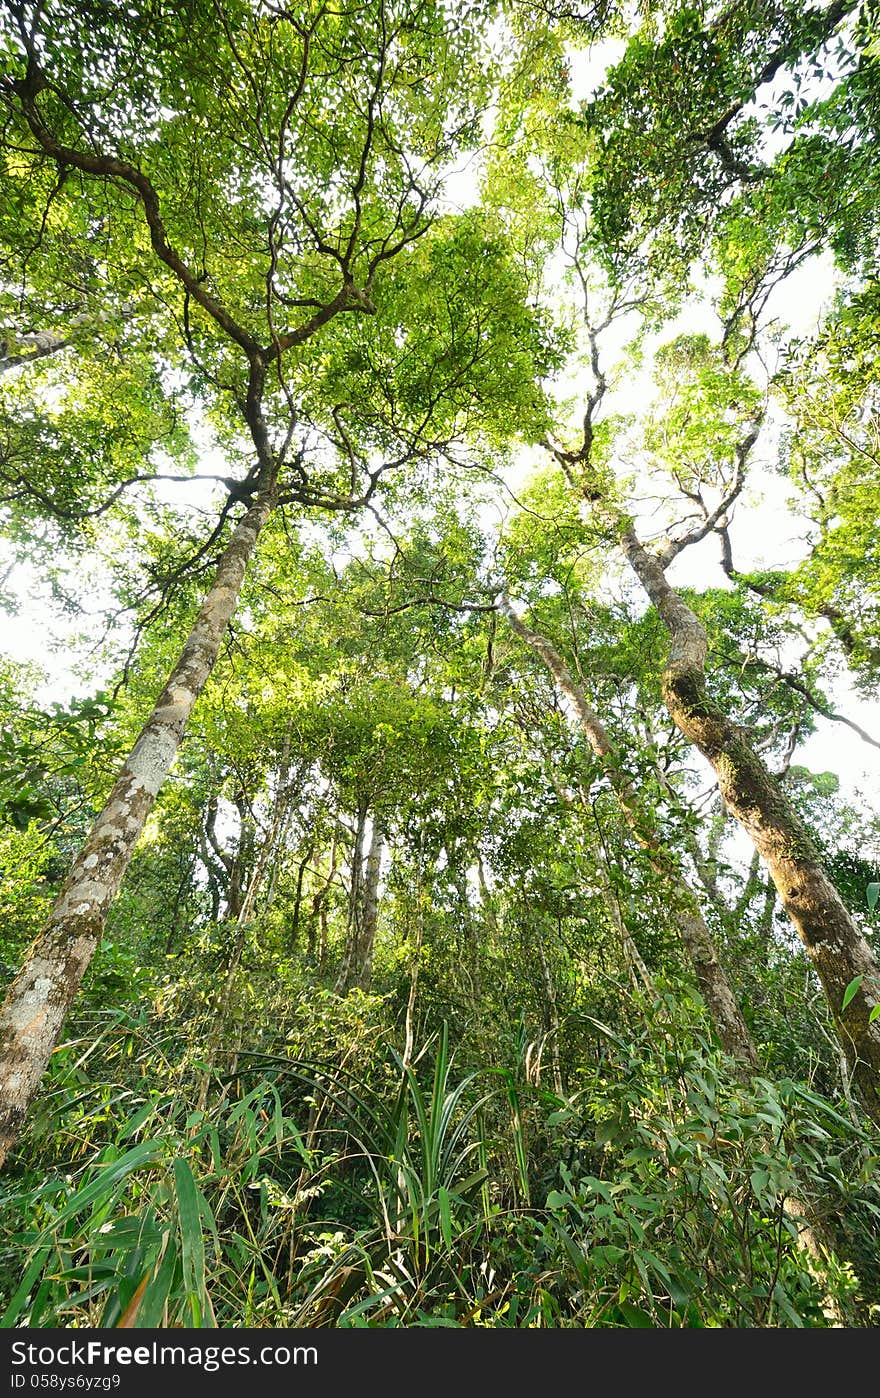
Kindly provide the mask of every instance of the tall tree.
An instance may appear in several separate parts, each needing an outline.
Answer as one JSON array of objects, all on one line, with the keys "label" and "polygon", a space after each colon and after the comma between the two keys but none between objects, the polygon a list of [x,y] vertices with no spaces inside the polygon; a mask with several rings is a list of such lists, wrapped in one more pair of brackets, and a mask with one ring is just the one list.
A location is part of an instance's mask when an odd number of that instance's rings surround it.
[{"label": "tall tree", "polygon": [[759,1065],[756,1048],[721,964],[711,935],[694,894],[661,841],[646,803],[642,801],[621,766],[620,759],[599,716],[589,702],[582,686],[575,680],[558,651],[546,638],[527,625],[517,614],[508,597],[503,595],[500,605],[513,631],[545,664],[560,688],[573,705],[577,719],[615,793],[624,817],[638,841],[647,851],[652,865],[667,887],[676,904],[676,920],[685,947],[720,1038],[726,1050],[749,1070],[756,1071]]},{"label": "tall tree", "polygon": [[[547,444],[583,510],[591,512],[606,543],[618,546],[668,633],[669,651],[662,675],[663,698],[678,728],[713,766],[726,807],[755,844],[824,989],[828,1007],[867,1108],[880,1121],[880,963],[824,868],[819,850],[740,722],[711,695],[708,636],[697,613],[667,573],[684,551],[729,525],[766,412],[745,360],[762,333],[761,317],[773,289],[819,249],[830,245],[847,269],[872,270],[860,184],[877,133],[867,97],[876,83],[876,65],[864,27],[842,35],[852,7],[845,3],[805,12],[782,3],[761,9],[734,6],[715,17],[675,5],[660,24],[648,14],[595,94],[579,105],[560,102],[551,59],[538,93],[509,106],[513,166],[526,180],[527,194],[518,194],[502,162],[489,172],[486,196],[500,203],[523,239],[566,262],[569,285],[556,286],[582,324],[580,416],[572,427],[564,414]],[[661,348],[655,357],[669,397],[628,434],[607,410],[611,385],[600,356],[600,338],[630,322],[634,357],[643,351],[646,327],[659,324],[683,303],[693,271],[721,273],[716,346],[693,334]],[[661,507],[661,543],[649,547],[620,464],[629,452],[649,480],[671,480]],[[791,97],[747,120],[745,104],[773,79],[788,84]],[[807,59],[835,90],[831,98],[809,91]],[[782,153],[762,148],[761,135],[782,124]],[[844,120],[855,123],[860,138],[844,134]],[[777,120],[779,106],[792,108],[791,120]],[[819,150],[827,163],[821,173],[812,164]]]},{"label": "tall tree", "polygon": [[[19,154],[6,178],[48,189],[45,220],[84,191],[103,216],[87,220],[79,243],[101,261],[120,303],[132,284],[176,323],[180,363],[225,449],[243,463],[201,557],[221,536],[230,511],[241,502],[246,510],[218,558],[215,577],[177,662],[64,887],[52,915],[8,994],[1,1018],[4,1099],[0,1151],[4,1156],[18,1131],[149,812],[219,648],[258,539],[272,511],[284,503],[352,512],[373,496],[384,473],[454,435],[463,418],[480,411],[486,359],[521,402],[529,376],[515,375],[513,361],[538,349],[542,338],[523,303],[484,279],[482,306],[471,293],[463,325],[451,299],[432,317],[434,334],[424,354],[420,322],[433,295],[431,260],[441,258],[446,229],[421,253],[445,167],[455,150],[472,138],[489,85],[479,13],[453,15],[427,0],[356,8],[342,27],[323,5],[296,11],[200,2],[183,15],[176,4],[92,13],[60,0],[46,7],[22,2],[8,5],[2,37],[8,60],[2,83],[7,145]],[[375,318],[375,354],[339,325],[353,316]],[[504,253],[472,223],[465,252],[488,251],[499,269]],[[492,356],[486,316],[505,324],[506,354]],[[413,274],[397,280],[386,270],[398,257],[409,261]],[[447,276],[466,266],[453,234]],[[308,425],[324,436],[324,451],[306,452]],[[319,335],[326,341],[319,374],[310,347]],[[540,399],[526,387],[533,412]],[[482,416],[499,412],[494,398]],[[361,410],[372,393],[377,408]]]}]

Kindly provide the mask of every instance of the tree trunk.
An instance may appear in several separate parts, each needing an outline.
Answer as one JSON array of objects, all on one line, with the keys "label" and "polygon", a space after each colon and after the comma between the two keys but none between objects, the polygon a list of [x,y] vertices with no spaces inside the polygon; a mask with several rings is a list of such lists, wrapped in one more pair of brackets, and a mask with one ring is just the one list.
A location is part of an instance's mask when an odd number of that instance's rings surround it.
[{"label": "tree trunk", "polygon": [[515,613],[505,594],[500,605],[512,629],[547,666],[560,688],[572,702],[583,732],[609,780],[627,824],[646,853],[654,870],[663,880],[673,895],[677,924],[701,991],[725,1050],[754,1072],[759,1071],[759,1062],[753,1041],[717,955],[711,934],[705,923],[694,895],[659,838],[652,817],[620,765],[619,757],[599,717],[589,704],[583,689],[575,680],[550,642],[523,623]]},{"label": "tree trunk", "polygon": [[498,928],[498,922],[491,892],[488,885],[483,858],[478,850],[476,864],[479,895],[486,929],[492,937],[497,936]]},{"label": "tree trunk", "polygon": [[385,830],[380,818],[375,815],[370,849],[367,859],[363,895],[363,913],[358,953],[359,967],[358,983],[363,990],[369,990],[371,979],[373,958],[379,911],[378,890],[385,839]]},{"label": "tree trunk", "polygon": [[[667,629],[671,645],[661,684],[668,711],[682,733],[701,751],[715,770],[723,800],[763,857],[783,905],[799,935],[821,983],[856,1086],[872,1119],[880,1125],[880,1018],[871,1022],[871,1013],[880,1001],[880,966],[824,870],[813,840],[776,780],[750,744],[746,731],[731,720],[707,692],[705,670],[709,641],[698,617],[669,583],[660,562],[645,549],[628,521],[620,534],[622,549]],[[852,994],[844,1009],[844,997]]]},{"label": "tree trunk", "polygon": [[176,664],[81,851],[76,858],[44,928],[31,947],[0,1011],[0,1166],[17,1137],[84,974],[99,943],[108,911],[118,892],[132,854],[157,795],[175,757],[192,710],[216,660],[225,629],[235,607],[249,558],[272,506],[271,492],[261,493],[236,528],[219,562],[213,584],[205,599]]},{"label": "tree trunk", "polygon": [[[334,829],[331,842],[329,868],[326,879],[313,895],[308,919],[306,957],[323,968],[326,954],[327,928],[327,900],[335,877],[337,865],[338,835]],[[320,857],[316,862],[316,877],[320,877]]]},{"label": "tree trunk", "polygon": [[362,908],[362,889],[364,869],[364,858],[363,847],[368,809],[364,801],[358,808],[357,822],[352,849],[348,912],[345,942],[340,969],[335,989],[339,995],[346,995],[358,982],[358,961]]},{"label": "tree trunk", "polygon": [[306,855],[299,861],[296,884],[293,910],[288,941],[289,950],[294,954],[297,950],[304,892],[305,875],[312,855],[312,844],[308,843]]},{"label": "tree trunk", "polygon": [[240,830],[238,844],[234,854],[228,861],[228,870],[229,876],[226,905],[223,916],[225,920],[233,922],[239,918],[246,899],[251,871],[254,841],[254,822],[243,796],[239,794],[234,803],[239,814]]},{"label": "tree trunk", "polygon": [[171,922],[166,938],[164,951],[166,955],[171,955],[181,926],[186,899],[186,894],[192,883],[192,877],[195,860],[194,852],[187,858],[184,868],[184,872],[176,890],[172,911]]},{"label": "tree trunk", "polygon": [[356,884],[353,873],[352,894],[349,922],[343,961],[336,987],[337,993],[344,995],[357,986],[366,992],[370,987],[373,952],[378,920],[378,889],[385,836],[384,826],[379,816],[374,816],[370,847],[365,862],[362,856],[362,849],[366,812],[365,808],[358,822],[357,861],[359,872]]},{"label": "tree trunk", "polygon": [[219,922],[220,914],[221,891],[226,887],[228,879],[228,871],[223,861],[223,856],[216,837],[215,826],[217,815],[217,800],[215,796],[210,800],[205,809],[203,821],[199,825],[197,833],[199,856],[207,874],[211,908],[210,920],[214,923]]},{"label": "tree trunk", "polygon": [[[283,836],[290,802],[289,769],[290,731],[287,732],[271,818],[257,858],[254,863],[255,830],[253,817],[242,795],[235,800],[241,822],[240,846],[234,861],[244,854],[244,867],[253,868],[245,892],[239,896],[234,918],[235,934],[228,963],[226,980],[213,1012],[212,1025],[205,1045],[204,1062],[197,1102],[198,1111],[206,1108],[212,1073],[221,1044],[227,1035],[236,982],[250,926],[254,918],[257,899],[270,868],[274,868],[276,855]],[[225,921],[234,922],[231,913],[227,910]],[[231,885],[240,887],[233,878]],[[237,1051],[232,1058],[237,1063]]]}]

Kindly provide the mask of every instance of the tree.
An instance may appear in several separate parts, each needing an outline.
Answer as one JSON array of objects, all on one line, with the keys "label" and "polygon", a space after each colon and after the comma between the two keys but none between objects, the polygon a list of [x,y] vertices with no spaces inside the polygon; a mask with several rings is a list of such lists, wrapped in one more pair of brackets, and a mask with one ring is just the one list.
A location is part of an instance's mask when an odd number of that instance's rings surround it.
[{"label": "tree", "polygon": [[[546,444],[583,508],[591,510],[606,540],[618,546],[668,633],[670,649],[661,678],[664,701],[677,726],[711,763],[726,807],[755,843],[818,975],[855,1079],[871,1115],[879,1119],[880,965],[824,869],[817,847],[741,726],[712,696],[706,672],[709,638],[694,608],[668,578],[668,569],[683,552],[726,526],[742,488],[766,410],[744,362],[759,333],[759,317],[772,288],[829,236],[855,260],[855,227],[832,201],[817,214],[801,182],[814,141],[795,128],[785,154],[764,165],[759,161],[758,123],[740,122],[746,95],[830,40],[849,10],[844,3],[822,12],[795,13],[780,5],[771,16],[732,11],[713,24],[685,8],[671,13],[658,40],[650,17],[602,88],[576,115],[551,102],[551,116],[537,131],[527,104],[511,111],[520,161],[539,161],[544,198],[543,246],[554,245],[567,261],[575,313],[582,318],[585,367],[579,423],[571,429],[564,417]],[[670,313],[669,297],[657,307],[656,292],[699,260],[724,273],[718,345],[698,336],[683,337],[657,352],[657,371],[668,396],[655,427],[647,424],[635,449],[644,470],[670,473],[680,500],[669,504],[660,547],[646,547],[615,470],[615,456],[625,449],[621,422],[601,417],[610,385],[600,357],[600,336],[638,310],[659,320]],[[858,178],[864,151],[843,139],[836,104],[859,115],[867,141],[872,133],[860,97],[875,72],[866,58],[830,104],[814,103],[809,111],[826,126],[820,141],[845,182]],[[533,230],[536,216],[508,199],[504,175],[489,177],[487,192]],[[740,45],[744,32],[760,34],[759,63]],[[757,233],[750,235],[741,218],[758,207],[763,212]],[[733,198],[738,214],[728,217],[725,204]]]},{"label": "tree", "polygon": [[[417,0],[415,5],[364,7],[344,32],[321,6],[301,13],[203,4],[183,18],[175,5],[85,18],[80,6],[12,4],[3,38],[11,69],[2,80],[8,138],[21,153],[12,178],[45,186],[47,169],[58,172],[45,208],[78,198],[80,183],[105,205],[97,239],[107,278],[127,292],[132,282],[175,319],[195,398],[227,448],[250,458],[243,476],[227,480],[227,498],[204,554],[238,502],[246,508],[217,561],[215,576],[177,662],[76,862],[49,922],[9,992],[3,1016],[4,1153],[15,1138],[147,817],[213,663],[259,537],[272,511],[283,504],[352,511],[369,501],[385,472],[449,438],[480,405],[477,387],[492,356],[483,318],[501,320],[527,356],[538,341],[528,313],[488,288],[482,305],[471,304],[471,342],[434,340],[413,384],[408,330],[421,344],[418,312],[411,321],[392,278],[388,284],[389,316],[376,316],[387,264],[398,257],[417,258],[445,162],[474,129],[489,75],[479,69],[481,33],[465,18]],[[398,376],[380,381],[386,404],[375,414],[357,412],[377,384],[363,350],[338,326],[352,316],[376,317],[381,355]],[[308,345],[323,334],[332,371],[324,395],[306,395],[302,380],[315,376]],[[309,422],[324,435],[331,464],[317,451],[310,471],[302,431]],[[441,321],[453,337],[461,330],[449,301]]]}]

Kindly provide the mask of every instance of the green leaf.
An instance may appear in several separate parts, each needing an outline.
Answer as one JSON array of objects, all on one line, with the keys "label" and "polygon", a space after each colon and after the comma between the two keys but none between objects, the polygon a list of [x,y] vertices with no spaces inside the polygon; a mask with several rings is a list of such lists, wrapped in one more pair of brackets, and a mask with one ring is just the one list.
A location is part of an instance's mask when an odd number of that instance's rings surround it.
[{"label": "green leaf", "polygon": [[867,885],[866,896],[869,910],[873,912],[877,906],[880,895],[880,882],[872,882]]},{"label": "green leaf", "polygon": [[441,1185],[438,1190],[438,1196],[441,1233],[447,1248],[451,1250],[452,1246],[452,1222],[449,1192]]},{"label": "green leaf", "polygon": [[847,986],[842,1000],[841,1011],[845,1011],[857,992],[862,983],[863,979],[863,975],[857,975]]},{"label": "green leaf", "polygon": [[159,1156],[159,1146],[154,1142],[147,1142],[134,1147],[111,1163],[100,1168],[95,1178],[77,1191],[55,1218],[55,1225],[73,1218],[97,1201],[107,1202],[116,1186],[134,1171],[146,1165],[155,1163]]},{"label": "green leaf", "polygon": [[205,1257],[201,1218],[205,1205],[202,1201],[188,1162],[178,1156],[173,1167],[181,1242],[184,1286],[192,1315],[193,1323],[196,1328],[211,1325],[211,1311],[205,1288]]},{"label": "green leaf", "polygon": [[177,1244],[173,1236],[169,1235],[160,1266],[146,1289],[137,1314],[136,1328],[156,1328],[161,1325],[166,1302],[168,1298],[178,1260]]},{"label": "green leaf", "polygon": [[37,1250],[25,1272],[7,1308],[0,1319],[0,1328],[11,1328],[15,1326],[26,1302],[32,1286],[39,1275],[52,1249],[50,1244]]},{"label": "green leaf", "polygon": [[594,1134],[596,1142],[600,1144],[607,1144],[612,1143],[617,1139],[620,1134],[620,1123],[615,1119],[598,1122],[595,1127]]},{"label": "green leaf", "polygon": [[656,1328],[654,1320],[649,1313],[627,1301],[618,1302],[617,1308],[629,1328]]}]

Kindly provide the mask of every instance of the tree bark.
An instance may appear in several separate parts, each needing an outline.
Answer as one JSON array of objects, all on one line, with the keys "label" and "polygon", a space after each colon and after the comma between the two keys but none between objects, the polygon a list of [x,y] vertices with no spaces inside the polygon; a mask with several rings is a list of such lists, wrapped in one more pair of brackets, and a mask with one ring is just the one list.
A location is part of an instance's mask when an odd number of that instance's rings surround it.
[{"label": "tree bark", "polygon": [[[205,1064],[197,1103],[199,1111],[205,1109],[211,1076],[221,1042],[225,1036],[232,1006],[235,983],[245,947],[248,930],[254,918],[257,899],[269,874],[268,886],[271,890],[271,872],[276,868],[279,849],[284,837],[291,796],[289,778],[290,730],[286,733],[270,820],[255,861],[255,824],[253,815],[242,792],[237,796],[235,802],[240,818],[240,836],[239,847],[231,862],[232,872],[230,887],[238,890],[235,902],[230,897],[224,921],[235,925],[235,934],[227,967],[227,975],[222,994],[218,998],[205,1050]],[[244,891],[236,870],[239,866],[250,871]]]},{"label": "tree bark", "polygon": [[385,831],[381,818],[375,815],[370,848],[366,864],[363,895],[363,913],[359,943],[359,986],[366,991],[370,988],[379,906],[378,891],[385,840]]},{"label": "tree bark", "polygon": [[132,854],[162,784],[173,763],[191,713],[218,656],[221,641],[236,604],[250,556],[273,504],[270,490],[261,493],[239,523],[219,561],[215,578],[175,665],[80,853],[76,858],[42,932],[33,943],[0,1011],[0,1166],[16,1139],[84,974],[99,943],[109,908],[117,895]]},{"label": "tree bark", "polygon": [[289,951],[295,953],[298,945],[306,871],[312,856],[312,846],[310,842],[304,857],[299,861],[298,866],[293,909],[288,940]]},{"label": "tree bark", "polygon": [[[348,893],[348,917],[343,957],[336,983],[336,995],[346,995],[358,985],[365,991],[364,975],[369,982],[369,967],[364,965],[369,940],[369,959],[372,959],[372,938],[375,934],[376,897],[379,881],[378,861],[382,858],[381,824],[375,817],[368,856],[364,859],[364,838],[367,831],[367,801],[358,810],[358,820],[351,857],[351,887]],[[374,927],[369,932],[368,919],[372,897]]]},{"label": "tree bark", "polygon": [[223,914],[224,920],[235,921],[239,918],[247,896],[253,856],[254,834],[254,823],[243,795],[238,795],[234,801],[239,817],[239,838],[235,853],[226,860],[229,876],[226,907]]},{"label": "tree bark", "polygon": [[[707,635],[697,616],[670,584],[660,563],[642,544],[628,520],[619,533],[623,551],[667,629],[671,644],[662,680],[663,697],[676,726],[703,754],[715,770],[723,800],[764,859],[782,903],[796,929],[822,985],[855,1085],[871,1118],[880,1125],[880,1017],[871,1022],[870,1015],[880,1001],[880,966],[826,873],[811,836],[770,771],[755,752],[744,729],[731,720],[707,691],[705,669],[708,651]],[[844,997],[850,992],[851,998],[844,1009]]]},{"label": "tree bark", "polygon": [[[335,877],[337,865],[338,835],[334,829],[331,842],[327,877],[312,897],[311,906],[308,917],[306,955],[311,960],[323,968],[326,953],[327,931],[327,900]],[[316,861],[315,876],[320,878],[320,855]]]},{"label": "tree bark", "polygon": [[646,853],[654,870],[662,879],[673,895],[677,925],[717,1032],[726,1051],[755,1073],[760,1069],[755,1046],[719,960],[711,933],[702,916],[695,896],[664,846],[655,828],[653,818],[621,767],[618,755],[599,717],[590,705],[583,689],[572,676],[561,657],[549,641],[531,629],[516,616],[508,597],[503,595],[499,604],[512,629],[546,665],[556,682],[572,703],[585,736],[609,780],[627,824]]}]

